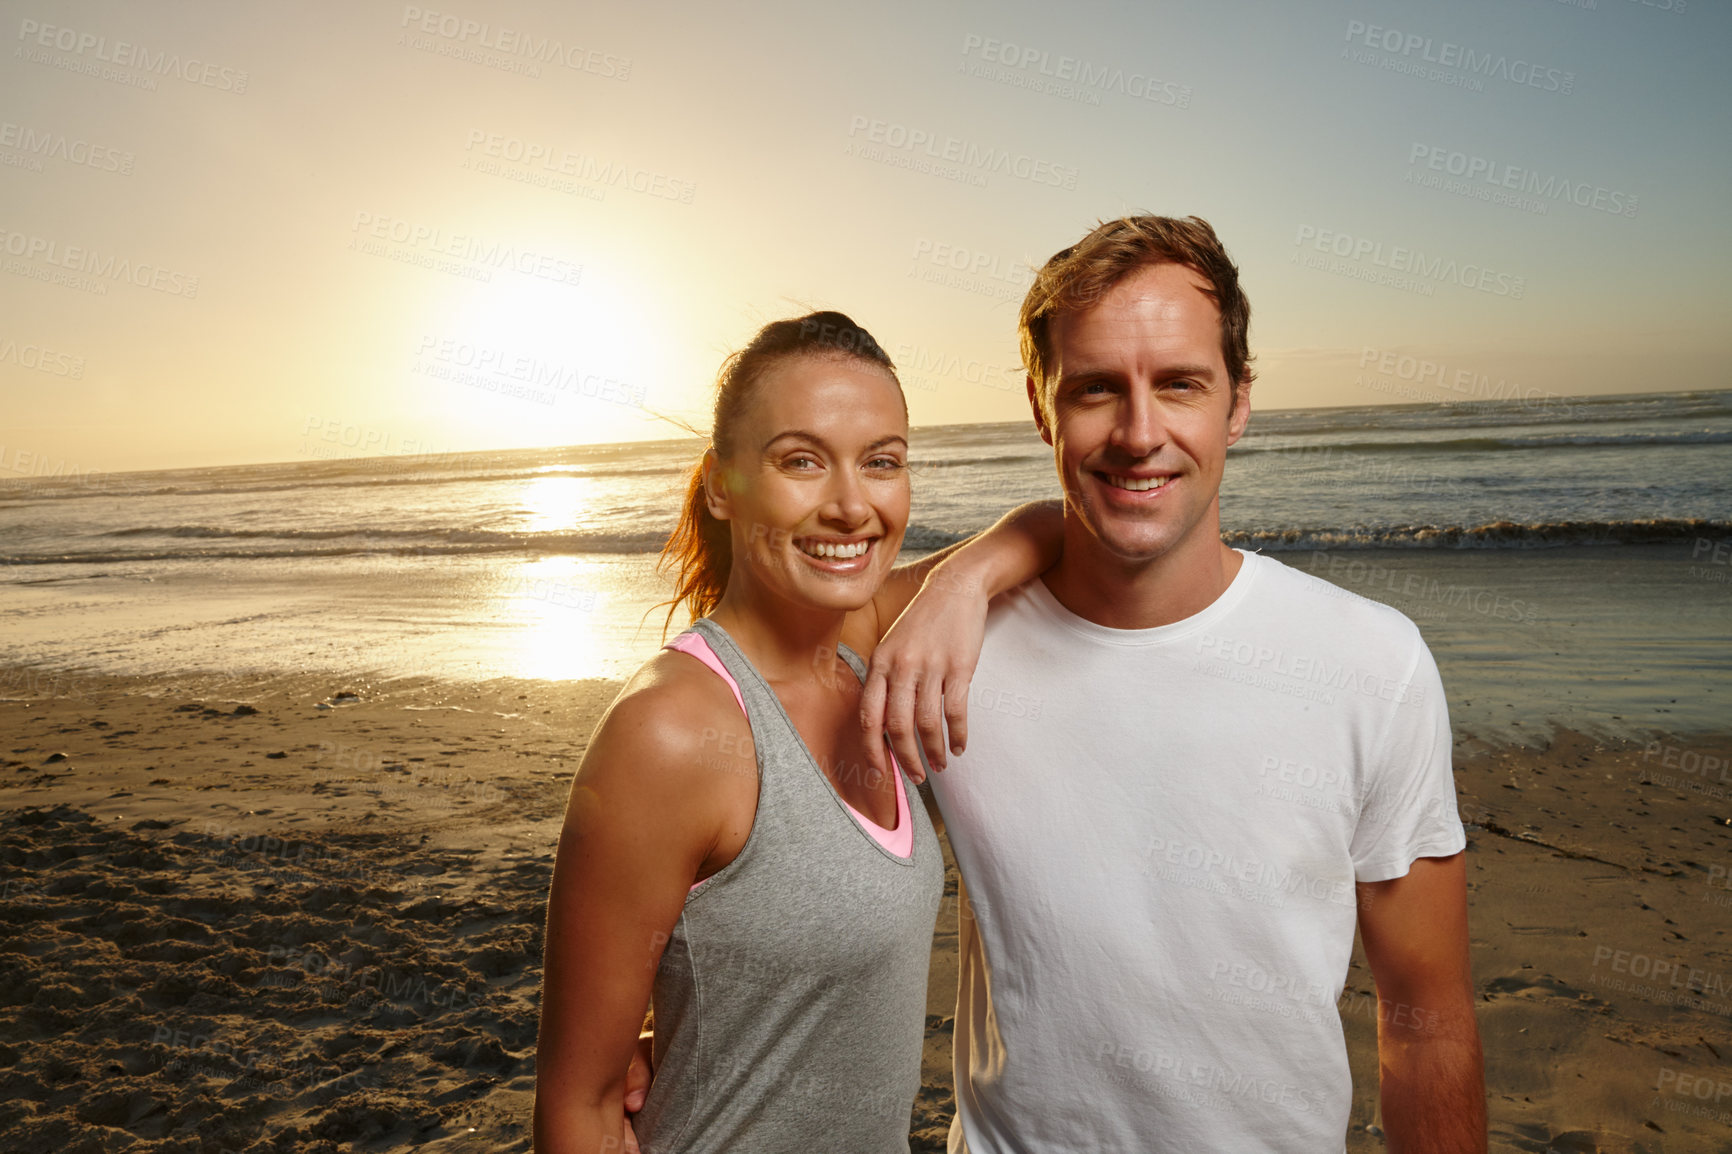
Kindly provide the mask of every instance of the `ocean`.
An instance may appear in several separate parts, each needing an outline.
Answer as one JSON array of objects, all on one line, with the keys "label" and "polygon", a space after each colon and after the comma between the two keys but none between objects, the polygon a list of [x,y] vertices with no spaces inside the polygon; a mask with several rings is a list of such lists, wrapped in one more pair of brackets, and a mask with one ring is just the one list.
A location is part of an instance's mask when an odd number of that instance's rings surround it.
[{"label": "ocean", "polygon": [[[699,443],[694,440],[464,454],[364,456],[342,429],[324,428],[296,462],[113,474],[0,475],[0,666],[43,673],[147,676],[190,671],[243,675],[324,673],[364,684],[411,676],[452,680],[620,678],[659,645],[667,590],[654,565]],[[1458,731],[1499,740],[1533,739],[1557,724],[1612,736],[1728,731],[1732,704],[1732,391],[1259,412],[1227,463],[1222,499],[1224,538],[1399,608],[1418,623],[1439,659]],[[1027,422],[914,429],[914,506],[904,557],[913,558],[984,527],[1015,503],[1059,495],[1051,454]]]}]

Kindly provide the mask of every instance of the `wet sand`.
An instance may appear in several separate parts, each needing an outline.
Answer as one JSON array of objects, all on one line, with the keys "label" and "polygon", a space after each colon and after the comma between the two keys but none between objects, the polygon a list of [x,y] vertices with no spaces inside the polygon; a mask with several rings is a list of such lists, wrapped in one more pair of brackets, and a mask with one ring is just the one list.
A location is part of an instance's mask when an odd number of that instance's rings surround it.
[{"label": "wet sand", "polygon": [[[567,786],[595,723],[618,687],[612,682],[340,682],[325,678],[92,678],[0,671],[0,1139],[8,1149],[184,1151],[528,1150],[543,905]],[[1474,964],[1487,1057],[1494,1150],[1718,1150],[1732,1143],[1732,940],[1732,739],[1698,738],[1612,743],[1562,732],[1541,749],[1465,742],[1457,749],[1457,788],[1468,829]],[[951,1107],[949,1047],[956,967],[955,900],[946,900],[934,944],[925,1077],[911,1126],[914,1150],[941,1150]],[[1349,1150],[1377,1150],[1375,1019],[1369,974],[1356,959],[1341,1006],[1357,1084]]]}]

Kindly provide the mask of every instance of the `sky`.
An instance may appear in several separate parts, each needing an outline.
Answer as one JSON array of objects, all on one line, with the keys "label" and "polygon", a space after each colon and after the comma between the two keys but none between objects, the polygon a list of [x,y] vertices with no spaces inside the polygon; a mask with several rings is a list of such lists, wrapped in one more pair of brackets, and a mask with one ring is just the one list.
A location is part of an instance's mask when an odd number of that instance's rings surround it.
[{"label": "sky", "polygon": [[1732,75],[1723,65],[1732,16],[1703,0],[1528,0],[999,4],[946,0],[855,5],[492,2],[239,4],[0,2],[0,474],[214,466],[354,452],[449,452],[664,438],[704,425],[717,366],[762,323],[819,307],[842,309],[872,332],[899,363],[915,426],[1026,418],[1014,315],[1034,268],[1103,219],[1141,212],[1206,217],[1241,267],[1251,306],[1261,409],[1726,388]]}]

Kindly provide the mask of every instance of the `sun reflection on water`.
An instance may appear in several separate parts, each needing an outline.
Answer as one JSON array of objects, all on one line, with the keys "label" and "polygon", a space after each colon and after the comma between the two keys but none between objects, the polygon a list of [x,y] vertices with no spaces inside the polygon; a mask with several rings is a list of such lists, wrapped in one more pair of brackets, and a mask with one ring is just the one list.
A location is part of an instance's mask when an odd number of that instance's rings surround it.
[{"label": "sun reflection on water", "polygon": [[503,571],[497,590],[497,617],[508,629],[510,642],[516,650],[515,677],[560,680],[605,676],[607,668],[598,635],[597,612],[606,596],[597,586],[595,566],[577,557],[549,557],[527,561]]}]

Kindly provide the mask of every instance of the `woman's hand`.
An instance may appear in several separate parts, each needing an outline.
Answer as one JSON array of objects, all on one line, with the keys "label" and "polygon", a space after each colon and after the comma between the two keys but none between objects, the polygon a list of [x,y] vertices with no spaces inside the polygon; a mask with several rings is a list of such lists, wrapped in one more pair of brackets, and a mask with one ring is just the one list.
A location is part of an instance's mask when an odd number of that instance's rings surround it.
[{"label": "woman's hand", "polygon": [[939,772],[947,766],[947,753],[961,754],[966,747],[968,691],[983,642],[989,597],[981,582],[970,575],[968,568],[948,560],[928,573],[920,591],[896,620],[873,653],[862,692],[861,721],[869,756],[877,770],[888,772],[882,737],[886,733],[897,759],[913,782],[924,781],[926,765]]},{"label": "woman's hand", "polygon": [[[875,613],[869,634],[883,633],[872,652],[861,701],[861,722],[871,763],[882,772],[888,771],[883,752],[885,733],[903,769],[916,783],[925,780],[925,765],[942,771],[949,753],[961,754],[966,748],[968,693],[984,640],[987,609],[992,598],[1037,577],[1059,560],[1063,537],[1063,505],[1046,500],[1017,507],[987,531],[896,572],[875,599]],[[910,601],[907,591],[916,579],[921,584]]]}]

